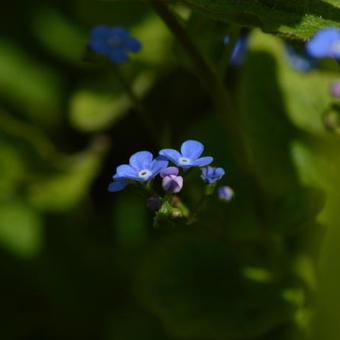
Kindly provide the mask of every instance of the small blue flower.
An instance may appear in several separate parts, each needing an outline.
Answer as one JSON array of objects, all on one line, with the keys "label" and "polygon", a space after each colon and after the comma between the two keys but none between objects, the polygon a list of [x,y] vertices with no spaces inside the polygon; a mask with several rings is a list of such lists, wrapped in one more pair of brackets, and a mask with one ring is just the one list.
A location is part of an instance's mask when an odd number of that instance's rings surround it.
[{"label": "small blue flower", "polygon": [[205,183],[210,184],[214,183],[218,181],[224,176],[225,172],[223,168],[216,168],[208,166],[208,167],[202,169],[202,172],[201,177]]},{"label": "small blue flower", "polygon": [[113,183],[110,184],[108,188],[109,191],[114,192],[119,191],[125,188],[128,183],[125,181],[132,180],[140,182],[146,182],[150,180],[156,176],[162,169],[168,167],[168,161],[161,157],[153,159],[153,155],[147,151],[141,151],[132,155],[129,160],[129,164],[124,164],[117,167],[116,173],[113,177]]},{"label": "small blue flower", "polygon": [[233,198],[234,194],[234,193],[233,189],[228,186],[223,186],[218,188],[217,193],[218,197],[220,200],[229,201]]},{"label": "small blue flower", "polygon": [[112,62],[118,63],[122,63],[128,61],[128,52],[138,52],[141,48],[141,43],[137,39],[133,38],[130,34],[125,28],[117,26],[118,27],[109,27],[105,25],[100,25],[93,28],[90,34],[89,47],[98,54],[107,55]]},{"label": "small blue flower", "polygon": [[[240,36],[235,45],[232,51],[230,58],[230,64],[237,67],[242,65],[244,63],[246,56],[248,47],[248,43],[249,33],[245,33]],[[224,39],[224,44],[228,44],[230,40],[228,36],[227,35]]]},{"label": "small blue flower", "polygon": [[317,58],[332,57],[340,60],[340,30],[335,27],[329,27],[319,30],[306,44],[306,49],[309,54],[313,57]]},{"label": "small blue flower", "polygon": [[305,52],[304,51],[300,52],[298,52],[295,48],[290,45],[287,44],[285,47],[287,57],[292,67],[298,71],[304,72],[308,72],[314,69],[317,65],[316,59],[311,56]]},{"label": "small blue flower", "polygon": [[201,167],[209,165],[213,161],[213,157],[205,157],[199,158],[203,152],[204,148],[203,144],[197,141],[193,140],[188,140],[181,145],[181,153],[176,150],[172,149],[164,149],[159,152],[160,156],[162,156],[169,160],[175,164],[179,167],[186,168],[197,167]]}]

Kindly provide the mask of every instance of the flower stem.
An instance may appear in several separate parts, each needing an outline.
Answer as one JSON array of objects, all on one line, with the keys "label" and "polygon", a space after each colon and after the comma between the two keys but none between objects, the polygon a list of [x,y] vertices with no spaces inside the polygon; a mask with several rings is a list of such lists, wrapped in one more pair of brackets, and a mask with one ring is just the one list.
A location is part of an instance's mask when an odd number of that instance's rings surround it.
[{"label": "flower stem", "polygon": [[147,110],[141,100],[137,95],[133,89],[129,81],[126,79],[118,65],[112,63],[112,67],[116,76],[124,90],[134,105],[137,112],[146,129],[148,130],[149,134],[155,143],[156,142],[158,145],[159,139],[156,133],[158,129],[153,122]]},{"label": "flower stem", "polygon": [[[250,193],[255,203],[260,201],[264,202],[268,199],[259,184],[252,170],[253,167],[250,161],[246,141],[242,127],[242,122],[237,107],[223,83],[223,74],[219,77],[214,70],[205,59],[196,45],[172,12],[163,0],[148,0],[150,4],[165,23],[181,45],[183,49],[190,58],[197,72],[199,78],[212,98],[218,118],[220,119],[225,131],[227,141],[232,147],[233,157],[244,180],[249,183]],[[259,218],[263,220],[263,207],[258,207]]]},{"label": "flower stem", "polygon": [[243,138],[239,123],[236,118],[238,116],[234,107],[229,93],[225,88],[223,84],[222,77],[218,77],[214,70],[205,59],[196,45],[183,27],[179,22],[176,17],[164,2],[159,0],[149,0],[150,4],[167,25],[169,29],[177,39],[191,60],[203,85],[210,94],[213,100],[218,117],[222,120],[223,125],[226,131],[226,135],[231,143],[238,146],[237,157],[234,158],[240,162],[240,168],[247,169],[246,152]]}]

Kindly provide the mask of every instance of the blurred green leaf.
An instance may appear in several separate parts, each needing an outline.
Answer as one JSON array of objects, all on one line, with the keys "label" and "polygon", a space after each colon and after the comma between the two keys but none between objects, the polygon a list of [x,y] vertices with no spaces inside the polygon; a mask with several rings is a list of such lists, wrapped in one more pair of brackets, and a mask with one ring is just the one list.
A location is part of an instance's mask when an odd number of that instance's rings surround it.
[{"label": "blurred green leaf", "polygon": [[97,175],[101,168],[102,160],[108,149],[109,143],[106,137],[98,137],[93,142],[89,149],[83,152],[68,157],[65,161],[65,171],[48,177],[40,179],[33,183],[31,186],[29,194],[32,204],[39,209],[50,211],[57,211],[62,212],[71,209],[81,201],[86,195],[92,182]]},{"label": "blurred green leaf", "polygon": [[296,304],[288,301],[284,297],[287,291],[295,288],[287,282],[262,280],[241,274],[241,268],[246,265],[233,251],[221,242],[212,240],[206,235],[190,233],[186,235],[169,237],[158,244],[149,254],[140,270],[139,283],[137,290],[144,304],[154,313],[159,316],[167,330],[180,339],[209,339],[214,340],[231,339],[251,339],[264,333],[276,326],[290,319]]},{"label": "blurred green leaf", "polygon": [[31,27],[36,37],[44,47],[62,59],[75,63],[79,63],[83,57],[86,46],[87,36],[86,31],[69,19],[58,10],[50,8],[43,9],[34,11],[31,20]]},{"label": "blurred green leaf", "polygon": [[59,121],[61,117],[59,116],[60,102],[62,98],[61,80],[58,74],[52,69],[40,62],[37,62],[19,47],[10,41],[2,38],[0,40],[0,97],[4,99],[14,107],[20,110],[23,114],[27,114],[33,121],[46,125],[52,125]]},{"label": "blurred green leaf", "polygon": [[0,167],[1,171],[0,182],[0,201],[12,195],[19,184],[23,176],[25,176],[26,168],[25,164],[22,159],[22,156],[15,146],[5,141],[0,138]]},{"label": "blurred green leaf", "polygon": [[10,202],[0,204],[0,244],[16,255],[24,257],[30,257],[36,255],[40,250],[42,246],[42,221],[38,213],[26,204],[19,201],[8,201]]},{"label": "blurred green leaf", "polygon": [[[295,169],[291,159],[290,150],[290,144],[294,134],[295,128],[287,117],[286,104],[280,85],[278,77],[278,68],[276,60],[270,49],[266,49],[262,41],[266,41],[267,35],[256,33],[251,38],[251,49],[241,77],[239,89],[239,104],[243,119],[245,138],[247,145],[250,160],[257,178],[264,191],[268,194],[278,196],[293,190],[298,186],[298,179],[295,173]],[[261,82],[257,81],[261,78]]]},{"label": "blurred green leaf", "polygon": [[88,90],[78,90],[70,99],[70,120],[75,127],[83,131],[90,132],[96,131],[109,128],[113,124],[127,111],[130,106],[130,100],[124,96],[116,96],[105,94],[92,92]]},{"label": "blurred green leaf", "polygon": [[338,0],[330,0],[327,2],[316,0],[303,0],[299,1],[291,0],[245,0],[241,1],[233,0],[228,1],[224,0],[182,0],[181,2],[186,4],[193,8],[199,10],[215,19],[238,24],[246,26],[259,27],[268,32],[277,33],[297,39],[307,39],[316,31],[321,28],[329,26],[339,26],[340,16],[340,4]]}]

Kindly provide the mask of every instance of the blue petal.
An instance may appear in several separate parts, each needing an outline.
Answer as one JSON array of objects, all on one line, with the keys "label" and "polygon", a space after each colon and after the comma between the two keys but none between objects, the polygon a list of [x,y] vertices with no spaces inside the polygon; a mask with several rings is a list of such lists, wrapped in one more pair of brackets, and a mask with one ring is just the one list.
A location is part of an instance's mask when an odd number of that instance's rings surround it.
[{"label": "blue petal", "polygon": [[221,177],[225,174],[225,170],[222,168],[216,168],[215,171],[215,175],[219,177]]},{"label": "blue petal", "polygon": [[333,55],[331,48],[333,44],[340,41],[340,30],[334,27],[331,27],[320,30],[307,42],[306,47],[308,53],[314,57],[319,58],[328,57],[332,57]]},{"label": "blue petal", "polygon": [[206,166],[213,162],[213,157],[203,157],[201,158],[200,158],[194,161],[193,164],[195,166],[201,167]]},{"label": "blue petal", "polygon": [[109,184],[108,189],[109,192],[115,192],[123,190],[123,189],[129,184],[123,181],[115,181],[117,182],[113,182]]},{"label": "blue petal", "polygon": [[128,30],[123,27],[119,26],[114,26],[116,27],[111,27],[110,30],[109,28],[110,36],[121,38],[123,40],[127,39],[129,38],[129,34]]},{"label": "blue petal", "polygon": [[240,37],[236,43],[231,55],[230,60],[230,64],[234,66],[238,66],[242,65],[245,59],[247,51],[248,45],[248,34],[245,34]]},{"label": "blue petal", "polygon": [[167,168],[163,168],[160,172],[160,176],[163,178],[167,176],[173,175],[176,176],[179,174],[179,169],[176,167],[165,167]]},{"label": "blue petal", "polygon": [[153,176],[155,176],[163,169],[167,168],[168,166],[168,161],[163,159],[163,157],[158,157],[152,162],[151,169],[150,169],[153,174]]},{"label": "blue petal", "polygon": [[118,178],[127,179],[138,180],[139,178],[137,173],[130,165],[124,164],[117,167],[116,172],[117,174],[112,178],[116,179]]},{"label": "blue petal", "polygon": [[183,156],[192,160],[194,160],[198,158],[203,152],[204,148],[203,144],[197,141],[193,140],[188,140],[181,145],[181,152]]},{"label": "blue petal", "polygon": [[107,39],[109,36],[110,38],[110,29],[108,26],[104,25],[99,25],[94,27],[93,27],[90,33],[90,37],[95,40],[100,39],[100,40]]},{"label": "blue petal", "polygon": [[128,56],[126,52],[122,50],[118,49],[112,49],[114,50],[110,50],[109,55],[110,60],[116,63],[122,63],[128,61]]},{"label": "blue petal", "polygon": [[160,155],[166,158],[176,164],[177,164],[178,159],[183,156],[176,150],[172,149],[164,149],[160,151],[159,154]]},{"label": "blue petal", "polygon": [[91,49],[97,53],[106,55],[110,53],[110,49],[106,42],[105,42],[98,40],[92,40],[88,42]]},{"label": "blue petal", "polygon": [[137,52],[141,50],[142,45],[139,40],[136,39],[132,37],[129,37],[125,40],[124,45],[125,49],[132,52]]},{"label": "blue petal", "polygon": [[152,165],[153,156],[152,153],[151,153],[147,151],[141,151],[132,155],[129,160],[130,165],[137,171],[148,169],[150,169]]}]

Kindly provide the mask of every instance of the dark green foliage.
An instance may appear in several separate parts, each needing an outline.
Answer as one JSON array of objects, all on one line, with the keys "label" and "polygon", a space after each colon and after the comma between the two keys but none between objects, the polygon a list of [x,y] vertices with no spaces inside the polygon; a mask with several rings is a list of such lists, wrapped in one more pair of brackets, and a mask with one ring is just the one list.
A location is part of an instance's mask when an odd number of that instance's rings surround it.
[{"label": "dark green foliage", "polygon": [[[338,65],[332,60],[323,61],[320,68],[308,74],[302,74],[291,68],[285,55],[283,37],[294,38],[299,45],[321,27],[339,26],[340,4],[339,0],[187,0],[171,2],[171,7],[215,73],[222,78],[230,96],[229,111],[217,113],[211,93],[212,84],[202,82],[186,53],[146,1],[115,1],[73,0],[61,2],[50,1],[8,2],[1,10],[0,72],[0,339],[9,340],[181,340],[339,340],[338,314],[340,277],[338,268],[339,244],[340,141],[336,126],[325,125],[325,118],[340,103],[329,94],[329,86],[339,75]],[[232,202],[222,202],[212,194],[190,224],[186,218],[200,200],[204,187],[198,168],[186,177],[178,208],[184,218],[175,216],[173,207],[166,207],[156,215],[146,209],[146,198],[129,186],[123,193],[107,193],[107,186],[117,165],[127,162],[130,155],[136,151],[149,150],[156,154],[161,147],[177,148],[186,139],[198,139],[205,145],[207,154],[214,156],[216,166],[224,167],[227,172],[220,184],[231,186],[236,193]],[[104,59],[88,52],[86,45],[89,30],[96,24],[125,25],[143,44],[143,50],[119,69],[141,100],[155,128],[153,134],[147,130],[135,104],[126,93],[113,67]],[[250,33],[248,58],[240,69],[232,69],[228,64],[230,50],[222,44],[225,34],[235,39],[241,31]],[[242,144],[234,142],[229,133],[240,130]],[[237,126],[227,126],[225,118],[233,114]],[[240,162],[241,154],[248,162]]]}]

